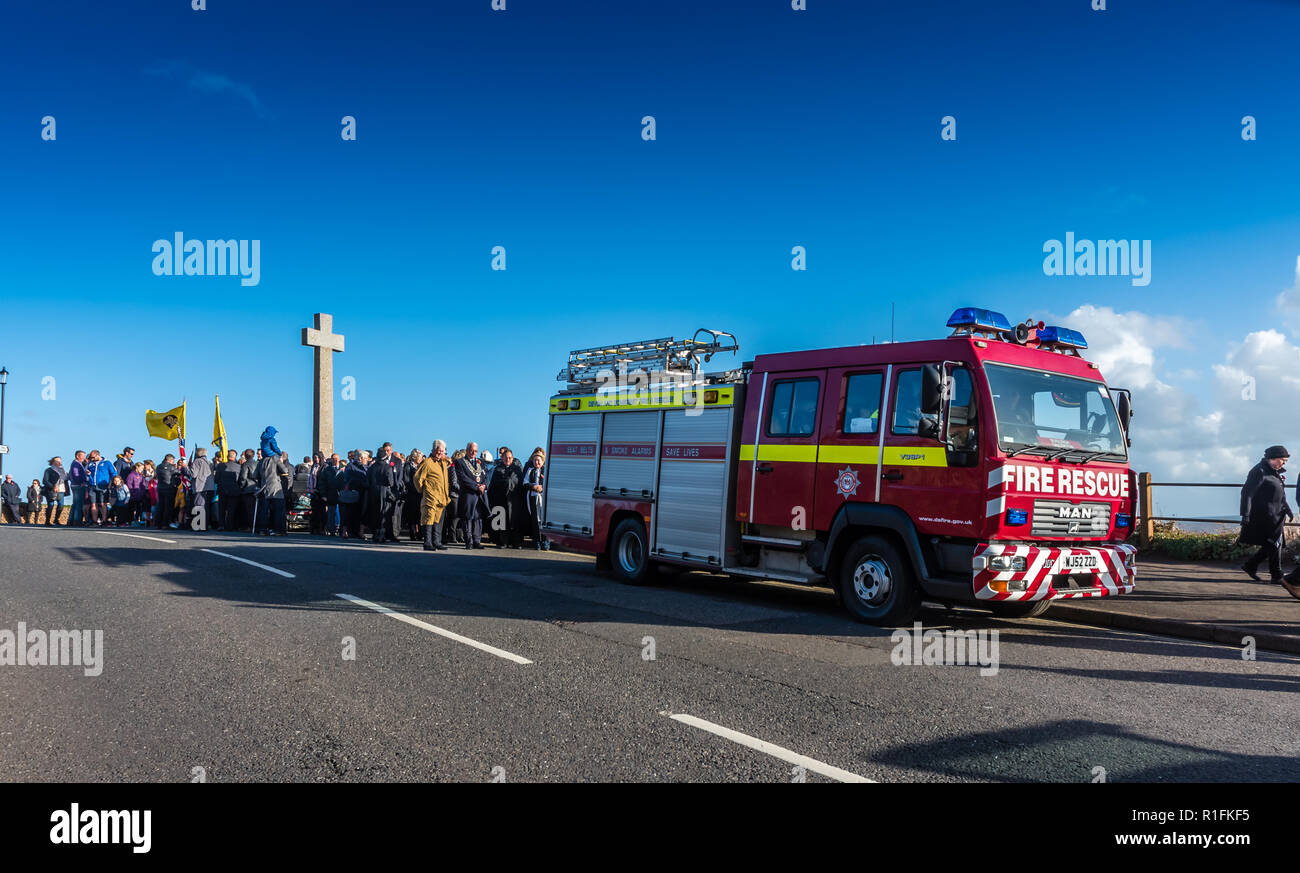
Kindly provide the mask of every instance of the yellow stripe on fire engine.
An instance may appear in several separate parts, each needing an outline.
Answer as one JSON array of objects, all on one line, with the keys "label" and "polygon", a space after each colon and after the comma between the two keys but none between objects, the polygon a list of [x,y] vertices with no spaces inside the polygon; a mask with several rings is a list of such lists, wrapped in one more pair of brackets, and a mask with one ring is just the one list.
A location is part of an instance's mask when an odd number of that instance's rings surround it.
[{"label": "yellow stripe on fire engine", "polygon": [[[800,445],[760,444],[757,451],[757,460],[762,461],[791,462],[816,462],[819,446],[815,445]],[[754,446],[741,446],[741,460],[754,460]]]},{"label": "yellow stripe on fire engine", "polygon": [[824,463],[874,465],[878,462],[879,455],[879,446],[829,445],[821,445],[818,454],[818,461]]},{"label": "yellow stripe on fire engine", "polygon": [[[695,387],[696,397],[692,399],[689,392],[678,390],[657,391],[653,389],[637,390],[629,389],[622,395],[586,395],[550,398],[549,414],[629,411],[665,409],[729,407],[734,405],[734,387]],[[716,393],[716,400],[708,400]],[[565,404],[565,409],[560,408],[561,401]]]},{"label": "yellow stripe on fire engine", "polygon": [[[875,465],[879,457],[879,446],[819,445],[793,445],[759,444],[757,451],[757,460],[764,461]],[[884,465],[947,467],[946,450],[942,447],[886,447],[884,451]],[[745,444],[740,447],[739,461],[755,461],[755,445]]]},{"label": "yellow stripe on fire engine", "polygon": [[884,448],[883,465],[941,467],[947,467],[947,453],[945,447],[888,447]]}]

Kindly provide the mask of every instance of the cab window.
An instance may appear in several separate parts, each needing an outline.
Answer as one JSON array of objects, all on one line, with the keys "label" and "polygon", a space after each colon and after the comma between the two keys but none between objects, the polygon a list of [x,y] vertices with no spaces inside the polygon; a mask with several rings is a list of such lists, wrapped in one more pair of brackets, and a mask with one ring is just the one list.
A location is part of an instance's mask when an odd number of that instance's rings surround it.
[{"label": "cab window", "polygon": [[811,436],[815,430],[819,384],[818,378],[778,382],[774,385],[767,432],[769,436],[784,437]]},{"label": "cab window", "polygon": [[881,373],[862,373],[848,376],[845,389],[845,405],[842,419],[840,423],[842,433],[848,435],[863,435],[874,434],[879,431],[880,407],[883,378]]},{"label": "cab window", "polygon": [[977,451],[978,430],[977,409],[973,392],[971,375],[967,369],[959,367],[951,370],[951,397],[949,406],[948,429],[948,438],[953,448],[958,451]]},{"label": "cab window", "polygon": [[935,415],[923,415],[921,411],[922,395],[922,371],[918,368],[900,372],[897,378],[891,432],[900,435],[915,435],[933,439],[937,436],[937,423]]}]

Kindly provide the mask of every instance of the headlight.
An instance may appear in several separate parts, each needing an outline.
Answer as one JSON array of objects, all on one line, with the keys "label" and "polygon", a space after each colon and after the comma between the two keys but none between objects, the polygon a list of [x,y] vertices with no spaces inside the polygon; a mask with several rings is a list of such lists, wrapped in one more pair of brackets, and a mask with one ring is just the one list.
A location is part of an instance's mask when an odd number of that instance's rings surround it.
[{"label": "headlight", "polygon": [[1021,556],[1011,556],[1001,555],[990,558],[989,565],[992,570],[1001,572],[1012,571],[1017,572],[1024,571],[1027,566],[1025,557]]}]

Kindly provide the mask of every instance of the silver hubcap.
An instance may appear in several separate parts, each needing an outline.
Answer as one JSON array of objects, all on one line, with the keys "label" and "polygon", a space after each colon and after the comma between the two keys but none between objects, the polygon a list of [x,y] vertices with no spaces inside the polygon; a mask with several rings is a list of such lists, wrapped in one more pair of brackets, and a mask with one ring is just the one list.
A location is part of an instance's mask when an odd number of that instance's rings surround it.
[{"label": "silver hubcap", "polygon": [[630,533],[623,536],[618,546],[618,557],[621,567],[626,574],[633,575],[639,570],[642,562],[642,550],[639,538]]},{"label": "silver hubcap", "polygon": [[892,587],[892,578],[887,564],[881,556],[869,555],[861,560],[854,571],[853,582],[856,595],[862,602],[872,606],[880,605],[888,598]]}]

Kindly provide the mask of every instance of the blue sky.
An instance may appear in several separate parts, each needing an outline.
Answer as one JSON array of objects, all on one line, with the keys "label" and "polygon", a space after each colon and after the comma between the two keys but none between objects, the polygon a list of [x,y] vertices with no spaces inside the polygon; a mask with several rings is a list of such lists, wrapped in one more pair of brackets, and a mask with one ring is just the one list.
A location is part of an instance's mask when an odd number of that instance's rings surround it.
[{"label": "blue sky", "polygon": [[[478,442],[527,449],[545,440],[545,402],[569,348],[716,327],[738,334],[743,355],[886,340],[894,301],[898,340],[937,337],[953,307],[982,304],[1021,317],[1067,314],[1085,306],[1145,315],[1183,335],[1153,349],[1160,383],[1210,405],[1211,370],[1255,331],[1289,330],[1273,299],[1291,284],[1300,244],[1299,79],[1292,45],[1300,3],[1112,2],[1100,13],[1086,0],[980,3],[810,1],[799,13],[786,0],[524,1],[494,13],[488,0],[415,3],[261,3],[214,0],[200,13],[183,0],[29,5],[9,10],[0,40],[0,192],[0,362],[9,367],[5,470],[29,480],[52,452],[131,445],[154,458],[168,449],[143,433],[143,412],[190,400],[192,436],[211,432],[211,396],[219,391],[231,441],[244,447],[271,423],[294,456],[310,450],[311,354],[297,342],[313,311],[330,311],[348,343],[334,374],[356,378],[357,399],[336,402],[337,447]],[[151,244],[179,231],[189,237],[261,240],[261,284],[249,289],[230,277],[154,277]],[[1151,239],[1152,279],[1044,276],[1042,244],[1069,231],[1084,239]],[[792,246],[808,248],[808,271],[790,270]],[[1241,117],[1257,117],[1258,141],[1241,140]],[[942,116],[957,118],[957,141],[940,140]],[[357,118],[357,141],[339,138],[343,115]],[[505,246],[508,270],[492,272],[490,250]],[[657,140],[641,140],[642,116],[656,116]],[[55,116],[57,140],[42,141],[40,119]],[[40,396],[46,376],[55,377],[55,400]]]}]

